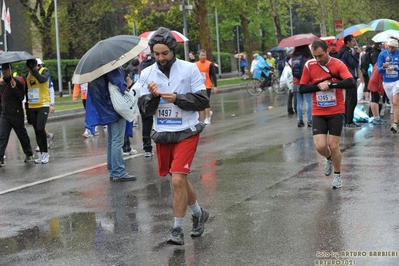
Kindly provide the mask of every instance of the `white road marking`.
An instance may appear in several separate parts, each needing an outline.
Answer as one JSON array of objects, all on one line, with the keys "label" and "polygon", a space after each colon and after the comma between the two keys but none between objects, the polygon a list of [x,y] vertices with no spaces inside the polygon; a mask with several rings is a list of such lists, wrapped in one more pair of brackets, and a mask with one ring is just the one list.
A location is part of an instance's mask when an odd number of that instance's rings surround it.
[{"label": "white road marking", "polygon": [[[107,163],[103,163],[98,165],[77,170],[67,173],[48,178],[30,183],[19,186],[2,191],[0,191],[0,195],[3,195],[8,193],[13,192],[27,188],[37,185],[45,183],[59,179],[76,174],[92,170],[99,167],[107,165],[105,164]],[[140,156],[145,156],[143,155],[145,154],[142,153],[123,157],[123,161],[124,160]]]}]

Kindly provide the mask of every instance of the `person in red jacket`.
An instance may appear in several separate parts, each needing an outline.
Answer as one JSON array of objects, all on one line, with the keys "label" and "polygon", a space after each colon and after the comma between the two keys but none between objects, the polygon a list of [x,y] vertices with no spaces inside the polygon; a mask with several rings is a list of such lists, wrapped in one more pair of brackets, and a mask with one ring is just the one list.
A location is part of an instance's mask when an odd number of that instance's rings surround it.
[{"label": "person in red jacket", "polygon": [[330,176],[334,168],[332,188],[338,188],[342,187],[341,168],[342,155],[340,151],[339,142],[343,127],[345,116],[345,106],[343,89],[351,89],[356,88],[356,84],[355,80],[344,63],[338,59],[329,56],[327,43],[322,40],[317,40],[312,43],[311,48],[314,59],[308,60],[305,64],[300,81],[299,93],[312,93],[312,122],[313,120],[312,128],[314,145],[319,154],[326,158],[326,163],[324,171],[326,176]]}]

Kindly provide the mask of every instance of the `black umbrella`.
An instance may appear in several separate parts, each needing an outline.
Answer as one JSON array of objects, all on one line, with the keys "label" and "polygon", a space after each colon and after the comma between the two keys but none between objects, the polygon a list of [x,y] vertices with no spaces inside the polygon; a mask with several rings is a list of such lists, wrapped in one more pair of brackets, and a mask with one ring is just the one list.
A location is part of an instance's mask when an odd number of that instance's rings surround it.
[{"label": "black umbrella", "polygon": [[72,83],[77,84],[88,82],[90,82],[99,77],[123,65],[138,55],[148,47],[148,40],[137,36],[127,35],[119,35],[100,41],[83,55],[76,68],[72,79]]},{"label": "black umbrella", "polygon": [[8,52],[3,52],[0,56],[0,64],[11,63],[20,62],[18,61],[23,61],[31,59],[37,59],[34,56],[24,51],[12,51]]}]

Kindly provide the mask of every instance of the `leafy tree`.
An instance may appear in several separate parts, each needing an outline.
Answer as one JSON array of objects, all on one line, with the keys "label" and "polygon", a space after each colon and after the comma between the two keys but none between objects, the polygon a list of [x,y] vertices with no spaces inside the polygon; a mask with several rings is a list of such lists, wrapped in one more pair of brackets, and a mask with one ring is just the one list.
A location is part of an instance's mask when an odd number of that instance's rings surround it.
[{"label": "leafy tree", "polygon": [[[31,21],[36,27],[39,33],[39,37],[40,41],[36,40],[32,43],[32,47],[37,45],[41,46],[45,57],[49,55],[53,54],[53,48],[54,46],[52,41],[51,30],[53,25],[52,21],[52,17],[54,12],[54,1],[50,0],[38,0],[34,1],[28,0],[19,0],[22,5],[27,9],[27,14]],[[33,38],[38,38],[33,33]],[[41,47],[33,47],[37,49]]]}]

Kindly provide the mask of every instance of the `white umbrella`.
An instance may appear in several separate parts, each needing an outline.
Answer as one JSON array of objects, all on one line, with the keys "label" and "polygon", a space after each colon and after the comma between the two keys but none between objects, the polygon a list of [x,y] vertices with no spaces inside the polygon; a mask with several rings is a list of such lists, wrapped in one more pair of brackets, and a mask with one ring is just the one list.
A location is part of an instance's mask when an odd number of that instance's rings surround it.
[{"label": "white umbrella", "polygon": [[375,35],[372,39],[375,42],[387,42],[389,38],[394,38],[399,39],[399,30],[394,30],[390,29],[379,33]]}]

